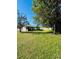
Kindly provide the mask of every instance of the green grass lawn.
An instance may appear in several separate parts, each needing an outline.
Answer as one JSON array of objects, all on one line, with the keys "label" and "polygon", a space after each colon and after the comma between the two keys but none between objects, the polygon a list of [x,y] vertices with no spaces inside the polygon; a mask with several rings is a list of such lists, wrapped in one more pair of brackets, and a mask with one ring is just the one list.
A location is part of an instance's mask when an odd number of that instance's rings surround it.
[{"label": "green grass lawn", "polygon": [[60,34],[56,35],[55,35],[51,33],[21,33],[17,32],[17,59],[60,59],[61,53],[61,35]]}]

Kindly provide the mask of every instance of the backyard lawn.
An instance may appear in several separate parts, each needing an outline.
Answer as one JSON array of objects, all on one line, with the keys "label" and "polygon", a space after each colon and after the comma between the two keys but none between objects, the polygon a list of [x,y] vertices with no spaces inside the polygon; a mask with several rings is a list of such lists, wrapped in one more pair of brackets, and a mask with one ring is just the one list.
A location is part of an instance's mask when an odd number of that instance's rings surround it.
[{"label": "backyard lawn", "polygon": [[17,32],[17,59],[61,59],[60,55],[61,57],[61,35],[59,34],[56,35],[51,33],[35,32],[33,33],[34,32],[23,33]]}]

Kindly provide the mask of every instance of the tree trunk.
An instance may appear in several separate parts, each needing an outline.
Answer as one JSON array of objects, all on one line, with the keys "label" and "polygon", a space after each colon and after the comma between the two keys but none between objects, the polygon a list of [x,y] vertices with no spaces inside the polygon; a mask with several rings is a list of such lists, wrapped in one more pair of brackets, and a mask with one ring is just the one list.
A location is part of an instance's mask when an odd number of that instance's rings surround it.
[{"label": "tree trunk", "polygon": [[60,23],[59,21],[55,23],[55,33],[60,33],[61,35],[61,21]]},{"label": "tree trunk", "polygon": [[22,32],[21,29],[22,28],[18,28],[21,30],[18,31]]},{"label": "tree trunk", "polygon": [[53,26],[53,32],[55,35],[56,30],[55,32],[55,23]]}]

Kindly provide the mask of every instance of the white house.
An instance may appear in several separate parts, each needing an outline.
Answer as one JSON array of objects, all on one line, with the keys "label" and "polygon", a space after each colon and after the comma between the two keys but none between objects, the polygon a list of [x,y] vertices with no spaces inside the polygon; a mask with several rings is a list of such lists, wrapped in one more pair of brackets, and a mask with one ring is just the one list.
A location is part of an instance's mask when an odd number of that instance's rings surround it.
[{"label": "white house", "polygon": [[24,32],[28,31],[28,30],[25,26],[23,27],[22,27],[21,31]]}]

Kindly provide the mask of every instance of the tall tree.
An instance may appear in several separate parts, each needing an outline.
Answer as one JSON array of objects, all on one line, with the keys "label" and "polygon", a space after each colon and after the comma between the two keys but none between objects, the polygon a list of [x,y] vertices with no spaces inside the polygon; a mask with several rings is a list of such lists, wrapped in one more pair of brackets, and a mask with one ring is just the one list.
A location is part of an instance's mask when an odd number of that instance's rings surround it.
[{"label": "tall tree", "polygon": [[22,14],[18,11],[17,16],[17,27],[20,29],[20,33],[22,28],[22,27],[28,25],[29,24],[27,20],[27,17],[26,16]]},{"label": "tall tree", "polygon": [[41,24],[43,24],[47,26],[51,27],[55,29],[55,34],[57,32],[61,33],[61,0],[33,0],[33,8],[32,6],[34,13],[35,11],[36,15],[35,17],[38,17],[38,21],[41,21]]}]

